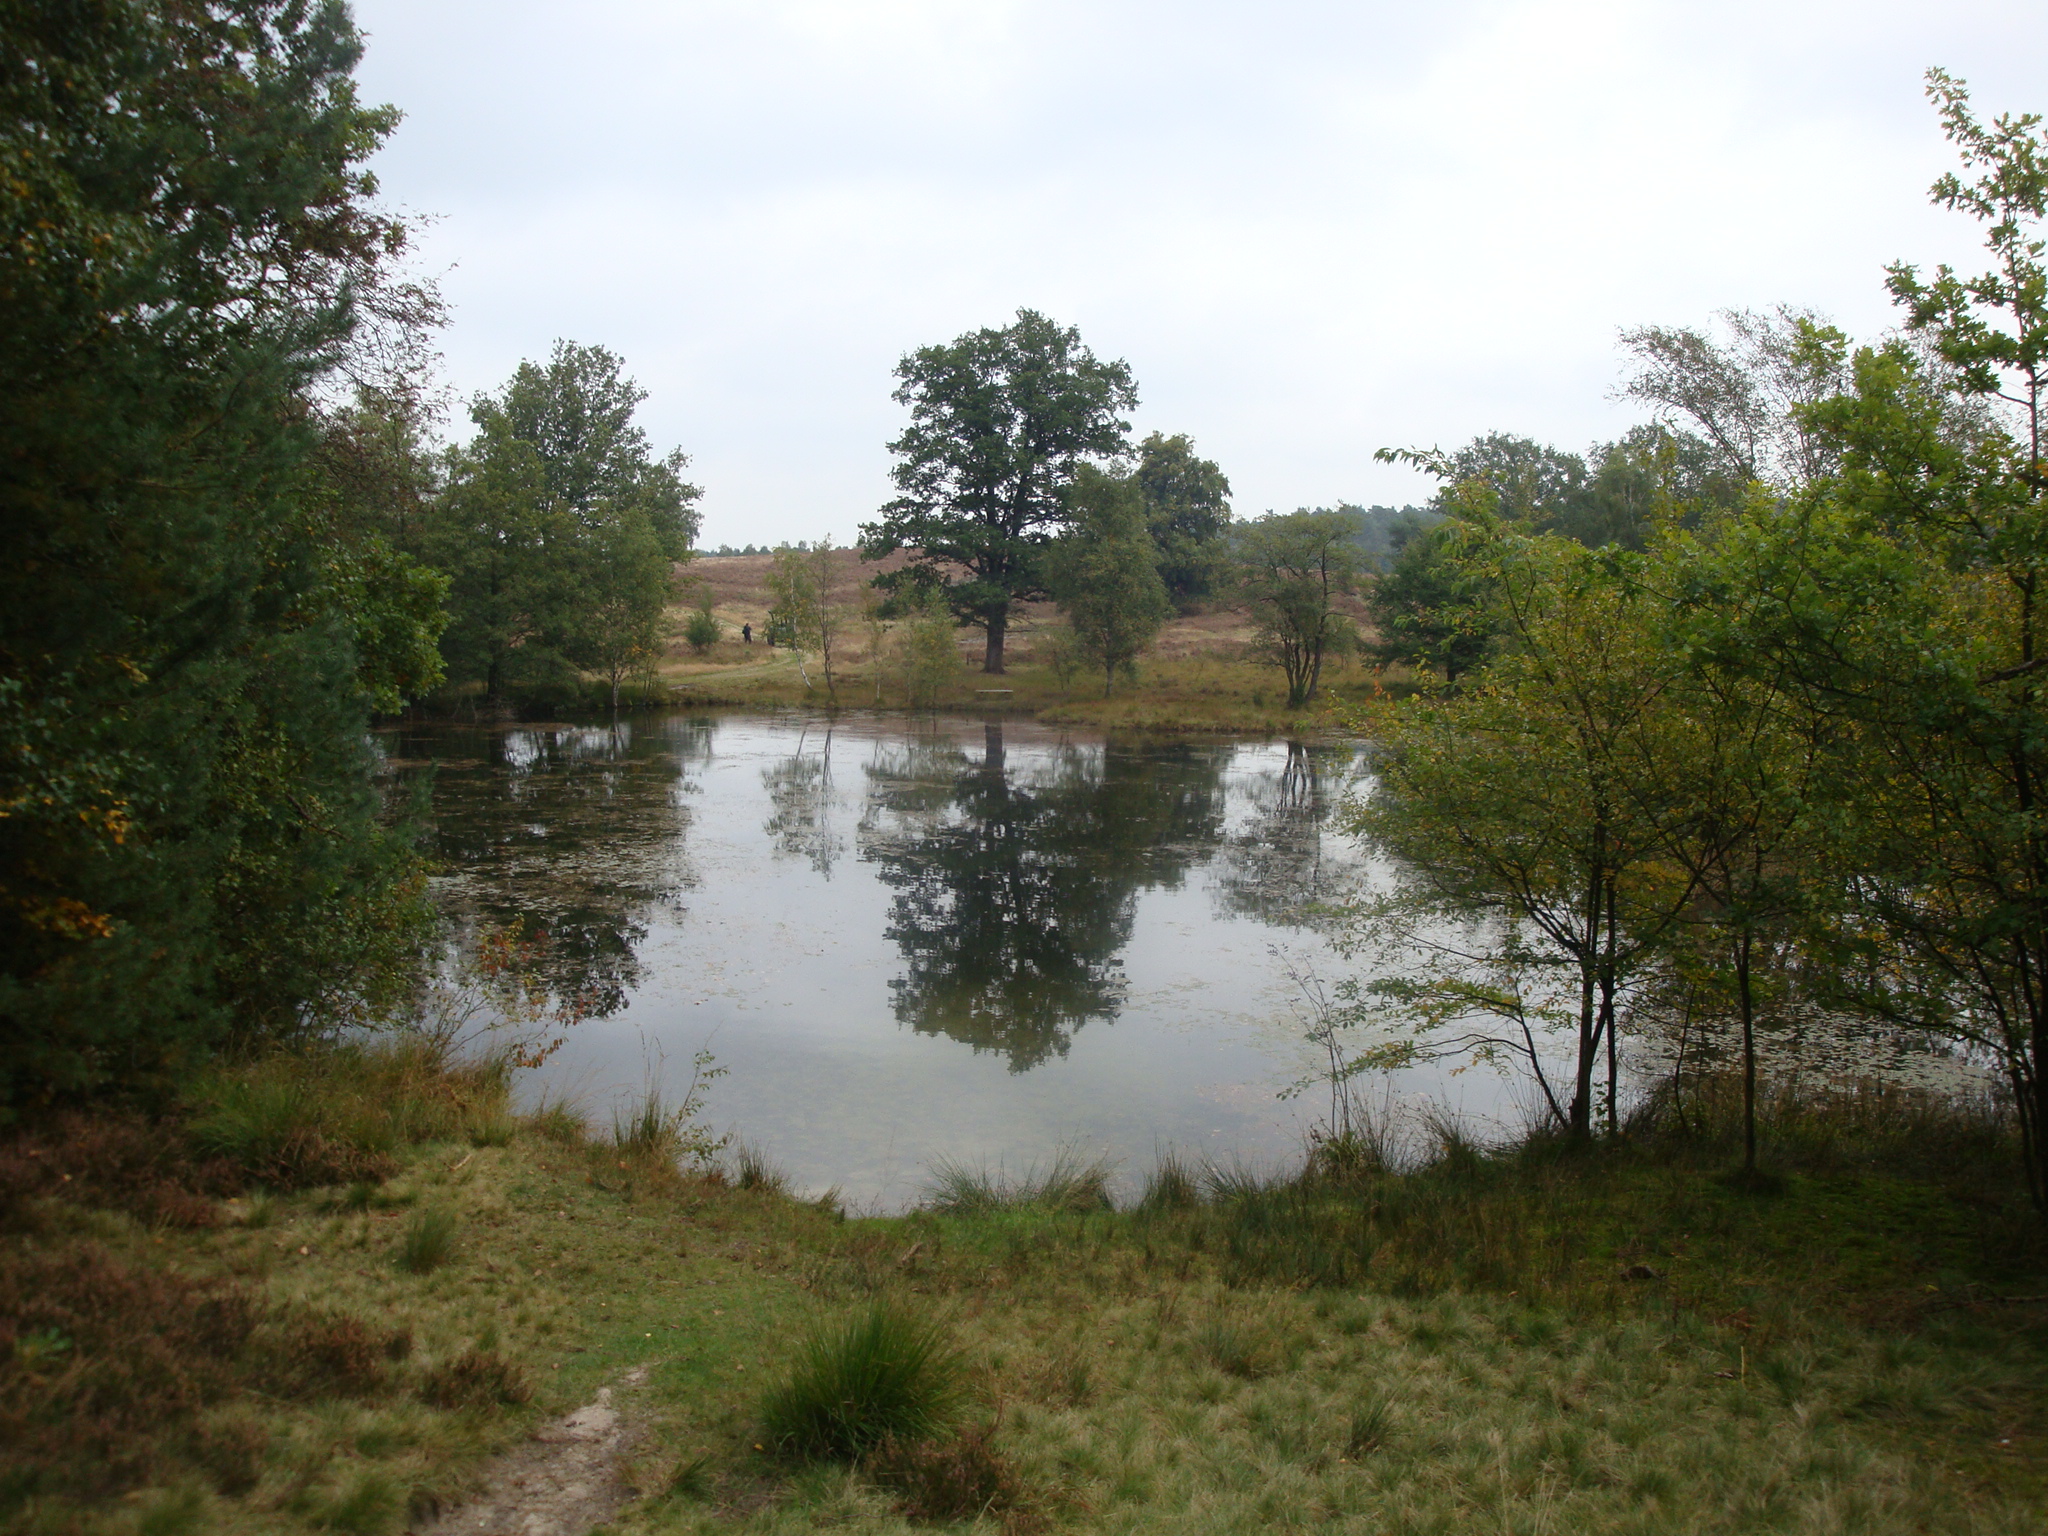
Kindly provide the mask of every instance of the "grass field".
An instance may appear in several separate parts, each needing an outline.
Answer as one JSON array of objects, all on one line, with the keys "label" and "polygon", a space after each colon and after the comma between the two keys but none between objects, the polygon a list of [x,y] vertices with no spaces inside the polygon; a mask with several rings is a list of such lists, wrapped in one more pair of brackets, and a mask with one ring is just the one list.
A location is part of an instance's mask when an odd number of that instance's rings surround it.
[{"label": "grass field", "polygon": [[[1110,1209],[1099,1172],[1077,1163],[996,1188],[966,1170],[939,1171],[929,1210],[861,1221],[786,1197],[758,1149],[720,1169],[676,1169],[672,1137],[586,1129],[560,1106],[525,1121],[505,1116],[502,1076],[435,1073],[362,1055],[259,1069],[268,1098],[214,1085],[205,1150],[142,1126],[72,1121],[6,1150],[0,1528],[17,1532],[396,1531],[458,1506],[482,1484],[490,1455],[646,1366],[619,1401],[638,1430],[618,1532],[966,1529],[1113,1531],[2030,1531],[2048,1508],[2048,1311],[2040,1224],[2015,1201],[1998,1123],[1919,1102],[1781,1106],[1768,1127],[1781,1181],[1763,1194],[1728,1183],[1726,1138],[1644,1120],[1624,1146],[1587,1153],[1540,1141],[1500,1154],[1445,1139],[1412,1166],[1389,1170],[1365,1147],[1328,1148],[1298,1176],[1275,1181],[1166,1163],[1133,1210]],[[917,1436],[876,1439],[854,1460],[775,1438],[812,1358],[844,1345],[880,1308],[933,1330],[932,1413]],[[293,1075],[323,1090],[304,1137],[276,1142]],[[273,1190],[221,1198],[239,1158],[262,1154]]]},{"label": "grass field", "polygon": [[[1289,709],[1282,673],[1251,659],[1252,630],[1244,614],[1221,605],[1169,621],[1132,679],[1118,679],[1107,698],[1099,673],[1058,677],[1045,660],[1043,640],[1060,621],[1051,603],[1018,604],[1006,646],[1007,671],[996,677],[981,672],[983,634],[962,628],[956,640],[961,669],[939,688],[935,707],[1032,716],[1048,724],[1167,733],[1301,734],[1326,728],[1331,710],[1413,686],[1405,668],[1374,668],[1355,659],[1331,658],[1318,698],[1302,708]],[[850,549],[839,552],[834,596],[847,617],[828,686],[820,658],[766,645],[769,556],[704,556],[685,566],[684,583],[691,602],[708,598],[726,637],[700,654],[677,638],[627,692],[636,704],[747,708],[905,708],[910,694],[892,632],[877,637],[859,619],[859,596],[867,579],[901,559],[865,566]],[[441,706],[474,704],[473,691],[443,697]],[[592,682],[587,703],[596,704],[605,691]],[[688,604],[671,615],[679,635]],[[752,644],[740,638],[743,623],[754,628]]]}]

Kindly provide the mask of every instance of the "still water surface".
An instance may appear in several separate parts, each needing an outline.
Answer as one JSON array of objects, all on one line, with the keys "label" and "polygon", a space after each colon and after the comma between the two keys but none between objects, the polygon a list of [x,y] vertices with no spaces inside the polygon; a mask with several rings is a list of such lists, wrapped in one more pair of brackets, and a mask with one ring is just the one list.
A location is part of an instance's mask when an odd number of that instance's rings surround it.
[{"label": "still water surface", "polygon": [[1329,819],[1360,765],[1353,747],[1103,739],[1014,721],[676,713],[591,725],[408,725],[381,738],[401,772],[434,764],[433,809],[444,901],[456,915],[546,928],[557,983],[590,991],[599,1005],[532,1089],[572,1092],[600,1116],[653,1078],[678,1095],[700,1046],[729,1071],[709,1092],[708,1119],[762,1145],[803,1189],[837,1186],[855,1207],[889,1210],[913,1201],[938,1158],[1022,1171],[1063,1145],[1110,1156],[1135,1180],[1168,1144],[1198,1156],[1268,1165],[1296,1157],[1318,1100],[1278,1094],[1313,1069],[1289,969],[1340,974],[1316,908],[1357,889],[1367,868]]}]

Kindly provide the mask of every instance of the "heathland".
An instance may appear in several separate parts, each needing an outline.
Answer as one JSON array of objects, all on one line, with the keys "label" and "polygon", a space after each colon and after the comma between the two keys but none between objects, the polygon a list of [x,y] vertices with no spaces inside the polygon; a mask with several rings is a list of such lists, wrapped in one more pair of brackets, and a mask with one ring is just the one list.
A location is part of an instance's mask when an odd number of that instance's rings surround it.
[{"label": "heathland", "polygon": [[507,1521],[556,1507],[548,1457],[574,1433],[533,1434],[601,1396],[622,1419],[575,1506],[617,1532],[930,1528],[1107,1531],[2035,1531],[2048,1492],[2048,1429],[2041,1416],[2048,1276],[2038,1225],[2008,1176],[2010,1127],[1951,1103],[1869,1092],[1769,1102],[1763,1115],[1774,1180],[1735,1181],[1740,1095],[1711,1081],[1643,1105],[1617,1145],[1587,1150],[1554,1133],[1487,1150],[1443,1124],[1403,1138],[1364,1119],[1281,1176],[1161,1160],[1117,1210],[1102,1169],[1069,1160],[1009,1181],[967,1168],[940,1169],[917,1211],[849,1219],[831,1196],[797,1199],[758,1149],[717,1145],[679,1108],[650,1102],[628,1118],[591,1126],[567,1104],[511,1113],[511,1068],[451,1065],[429,1041],[411,1038],[216,1073],[179,1121],[78,1117],[11,1140],[4,1153],[6,1314],[12,1328],[0,1470],[8,1530],[122,1532],[457,1530],[478,1500]]},{"label": "heathland", "polygon": [[[1330,728],[1331,705],[1345,706],[1412,688],[1412,669],[1359,656],[1332,656],[1315,700],[1290,706],[1285,677],[1261,655],[1255,625],[1245,609],[1218,598],[1166,619],[1145,655],[1106,691],[1103,677],[1055,654],[1063,626],[1056,603],[1040,600],[1016,604],[1011,618],[1005,672],[993,676],[980,671],[982,636],[971,628],[954,632],[952,665],[941,667],[924,693],[910,672],[900,621],[865,622],[858,604],[872,576],[901,566],[901,559],[865,562],[855,548],[831,550],[828,596],[844,613],[830,681],[816,651],[769,645],[771,555],[699,555],[683,569],[687,601],[671,609],[672,638],[633,680],[629,698],[649,704],[749,708],[790,706],[900,709],[911,703],[944,709],[997,710],[1053,724],[1166,732],[1312,733]],[[707,602],[720,637],[700,650],[681,638],[689,616]],[[1356,597],[1339,597],[1335,608],[1370,637],[1371,620]]]}]

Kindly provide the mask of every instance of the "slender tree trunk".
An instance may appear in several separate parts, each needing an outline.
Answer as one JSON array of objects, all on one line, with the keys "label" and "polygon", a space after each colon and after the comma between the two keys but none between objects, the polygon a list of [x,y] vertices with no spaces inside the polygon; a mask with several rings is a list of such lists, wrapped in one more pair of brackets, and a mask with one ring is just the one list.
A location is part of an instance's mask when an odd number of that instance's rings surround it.
[{"label": "slender tree trunk", "polygon": [[985,658],[983,670],[985,674],[1001,675],[1005,672],[1004,659],[1004,647],[1007,624],[1007,608],[992,611],[986,619],[986,637]]},{"label": "slender tree trunk", "polygon": [[1739,1013],[1742,1031],[1744,1102],[1744,1176],[1753,1177],[1757,1171],[1756,1096],[1756,1057],[1754,1035],[1754,1013],[1751,971],[1751,930],[1746,924],[1738,940],[1736,957]]},{"label": "slender tree trunk", "polygon": [[1606,914],[1601,991],[1602,1026],[1606,1044],[1608,1134],[1611,1140],[1618,1138],[1618,1089],[1615,992],[1617,921],[1613,883],[1608,882],[1605,902]]},{"label": "slender tree trunk", "polygon": [[1594,999],[1595,985],[1592,967],[1582,966],[1582,980],[1578,1046],[1570,1127],[1574,1140],[1589,1140],[1592,1117],[1591,1095],[1594,1067],[1598,1057],[1597,1009]]},{"label": "slender tree trunk", "polygon": [[1596,825],[1593,831],[1593,871],[1589,878],[1580,950],[1581,990],[1578,1045],[1576,1056],[1574,1096],[1571,1108],[1571,1134],[1575,1140],[1589,1140],[1591,1132],[1593,1075],[1598,1058],[1600,1014],[1596,999],[1601,923],[1604,907],[1605,882],[1602,856],[1604,852],[1604,827]]}]

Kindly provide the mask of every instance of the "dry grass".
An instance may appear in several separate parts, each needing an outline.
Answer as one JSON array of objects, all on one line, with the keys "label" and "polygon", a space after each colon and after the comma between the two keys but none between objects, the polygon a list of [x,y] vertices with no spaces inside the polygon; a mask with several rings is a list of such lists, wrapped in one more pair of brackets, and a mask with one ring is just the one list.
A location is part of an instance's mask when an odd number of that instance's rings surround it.
[{"label": "dry grass", "polygon": [[[7,1350],[0,1358],[0,1531],[388,1532],[459,1501],[484,1456],[644,1363],[643,1497],[615,1522],[617,1532],[899,1532],[918,1522],[1088,1531],[1935,1532],[2031,1532],[2048,1492],[2047,1309],[1997,1299],[2046,1291],[2038,1226],[2008,1197],[2001,1124],[1923,1103],[1775,1104],[1769,1128],[1783,1180],[1775,1194],[1733,1190],[1713,1084],[1689,1097],[1686,1123],[1641,1124],[1628,1148],[1585,1155],[1538,1141],[1506,1155],[1464,1149],[1405,1169],[1339,1158],[1285,1181],[1162,1170],[1143,1209],[1118,1213],[1092,1201],[984,1202],[972,1213],[853,1221],[717,1173],[659,1168],[557,1113],[484,1147],[461,1135],[391,1143],[400,1171],[383,1185],[277,1192],[261,1225],[214,1199],[215,1225],[173,1226],[122,1209],[113,1197],[25,1193],[5,1235]],[[898,1436],[852,1467],[774,1457],[759,1429],[763,1391],[791,1370],[807,1327],[864,1316],[879,1303],[944,1323],[966,1367],[965,1432]],[[395,1262],[415,1211],[447,1210],[466,1240],[431,1273],[407,1274]]]},{"label": "dry grass", "polygon": [[[964,670],[942,693],[937,704],[943,709],[996,709],[1035,716],[1049,723],[1162,732],[1298,732],[1322,728],[1325,709],[1288,710],[1280,673],[1246,660],[1252,632],[1245,614],[1225,607],[1175,618],[1164,628],[1132,684],[1119,681],[1113,696],[1105,699],[1100,676],[1078,675],[1062,682],[1044,662],[1041,643],[1060,621],[1051,603],[1018,604],[1007,641],[1007,674],[996,678],[981,673],[982,635],[966,628],[956,637]],[[768,609],[768,556],[713,556],[692,562],[686,579],[710,599],[728,637],[700,655],[678,640],[656,670],[658,694],[663,701],[751,707],[794,704],[905,708],[908,685],[886,650],[878,666],[865,626],[850,619],[836,666],[837,688],[827,692],[813,660],[810,688],[789,652],[770,649],[760,640]],[[1355,704],[1379,688],[1409,688],[1406,672],[1379,673],[1333,661],[1322,703]],[[865,566],[852,551],[841,551],[835,595],[853,612],[869,576],[902,563],[900,558]],[[739,637],[742,622],[754,625],[755,643],[747,646]]]}]

